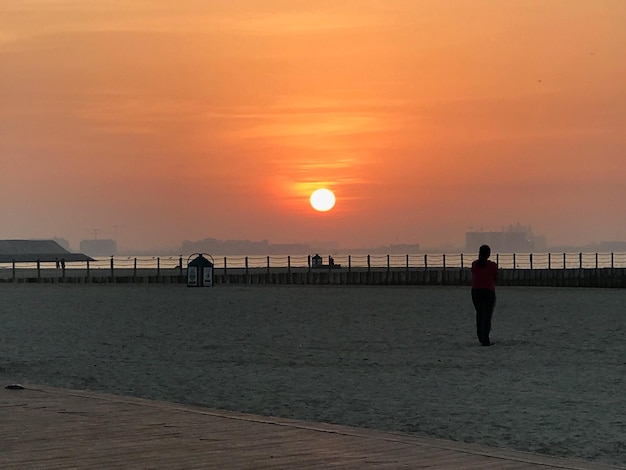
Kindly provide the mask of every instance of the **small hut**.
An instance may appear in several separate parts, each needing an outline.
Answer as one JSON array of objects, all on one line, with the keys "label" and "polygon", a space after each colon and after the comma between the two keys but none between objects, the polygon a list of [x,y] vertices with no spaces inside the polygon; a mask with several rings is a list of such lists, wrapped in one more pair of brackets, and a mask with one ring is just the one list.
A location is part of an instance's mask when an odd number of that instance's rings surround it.
[{"label": "small hut", "polygon": [[317,254],[313,256],[311,260],[311,264],[312,268],[320,268],[323,266],[323,262],[322,257],[318,254]]}]

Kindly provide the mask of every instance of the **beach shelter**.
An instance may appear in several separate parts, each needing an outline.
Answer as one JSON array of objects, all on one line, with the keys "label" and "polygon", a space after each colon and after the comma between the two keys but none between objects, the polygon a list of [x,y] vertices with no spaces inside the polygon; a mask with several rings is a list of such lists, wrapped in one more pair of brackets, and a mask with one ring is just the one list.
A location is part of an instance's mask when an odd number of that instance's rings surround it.
[{"label": "beach shelter", "polygon": [[52,262],[58,262],[62,260],[69,262],[80,262],[93,261],[93,258],[81,253],[74,253],[70,252],[53,240],[31,240],[12,239],[8,240],[0,240],[0,263],[5,263]]},{"label": "beach shelter", "polygon": [[[187,277],[187,287],[206,287],[213,286],[213,280],[214,264],[213,259],[210,255],[206,255],[211,258],[211,260],[207,259],[203,254],[193,254],[188,258]],[[196,256],[192,261],[188,261],[194,256]]]},{"label": "beach shelter", "polygon": [[311,264],[313,268],[317,268],[322,267],[323,263],[322,257],[318,254],[315,254],[312,258],[312,264]]}]

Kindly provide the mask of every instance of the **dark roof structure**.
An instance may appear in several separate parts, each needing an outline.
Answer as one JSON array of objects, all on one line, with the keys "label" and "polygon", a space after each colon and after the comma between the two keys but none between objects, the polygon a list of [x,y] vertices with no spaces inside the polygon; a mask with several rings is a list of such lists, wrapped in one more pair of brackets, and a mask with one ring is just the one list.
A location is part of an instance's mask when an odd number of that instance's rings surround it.
[{"label": "dark roof structure", "polygon": [[72,253],[66,250],[53,240],[0,240],[0,263],[23,262],[52,262],[64,260],[67,262],[86,261],[93,261],[93,258],[81,253]]}]

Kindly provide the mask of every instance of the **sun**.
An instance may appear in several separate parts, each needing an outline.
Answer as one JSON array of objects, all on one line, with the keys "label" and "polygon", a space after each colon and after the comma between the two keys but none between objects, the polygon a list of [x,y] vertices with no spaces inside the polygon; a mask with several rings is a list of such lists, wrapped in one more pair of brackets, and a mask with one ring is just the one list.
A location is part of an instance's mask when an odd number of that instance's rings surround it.
[{"label": "sun", "polygon": [[326,188],[322,188],[315,191],[311,194],[310,199],[311,206],[316,210],[321,212],[325,212],[330,210],[334,207],[336,199],[332,191]]}]

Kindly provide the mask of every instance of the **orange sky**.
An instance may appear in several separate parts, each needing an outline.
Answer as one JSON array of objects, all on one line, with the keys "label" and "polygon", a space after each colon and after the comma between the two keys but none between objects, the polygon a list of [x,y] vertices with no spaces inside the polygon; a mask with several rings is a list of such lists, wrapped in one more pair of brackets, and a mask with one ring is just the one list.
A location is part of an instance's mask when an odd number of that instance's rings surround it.
[{"label": "orange sky", "polygon": [[[0,5],[0,218],[0,238],[65,237],[75,250],[81,238],[118,238],[118,248],[177,247],[181,241],[207,238],[267,240],[273,243],[332,240],[349,247],[418,242],[423,246],[462,245],[466,229],[498,229],[518,221],[547,236],[550,244],[578,244],[606,240],[626,240],[623,206],[626,199],[626,2],[619,0],[391,0],[135,0],[127,2],[102,2],[94,0],[1,0]],[[325,185],[337,194],[336,208],[326,214],[313,211],[307,201],[312,190]]]}]

